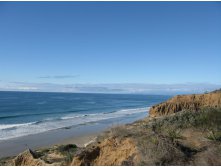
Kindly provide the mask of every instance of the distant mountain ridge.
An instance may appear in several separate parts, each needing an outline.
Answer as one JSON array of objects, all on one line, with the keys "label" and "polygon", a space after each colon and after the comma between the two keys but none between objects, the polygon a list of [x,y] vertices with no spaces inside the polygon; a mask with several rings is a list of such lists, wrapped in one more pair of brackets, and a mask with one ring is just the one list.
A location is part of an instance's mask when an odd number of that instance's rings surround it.
[{"label": "distant mountain ridge", "polygon": [[172,98],[165,102],[155,105],[151,107],[149,113],[151,117],[154,117],[159,116],[172,114],[183,110],[188,110],[197,111],[205,107],[221,107],[221,89],[208,93],[202,94],[182,95],[178,95]]}]

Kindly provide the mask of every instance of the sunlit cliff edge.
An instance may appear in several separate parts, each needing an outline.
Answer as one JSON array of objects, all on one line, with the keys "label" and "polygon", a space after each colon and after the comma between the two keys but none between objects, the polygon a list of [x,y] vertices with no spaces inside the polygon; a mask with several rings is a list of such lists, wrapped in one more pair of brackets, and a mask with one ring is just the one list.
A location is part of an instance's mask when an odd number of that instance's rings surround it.
[{"label": "sunlit cliff edge", "polygon": [[56,146],[52,147],[33,151],[31,150],[27,150],[17,156],[13,157],[4,158],[0,160],[0,165],[28,165],[32,166],[43,165],[221,165],[221,89],[210,93],[191,95],[179,95],[174,97],[163,103],[152,106],[149,112],[149,117],[135,122],[131,124],[114,127],[99,135],[95,141],[85,147],[81,148],[73,144]]}]

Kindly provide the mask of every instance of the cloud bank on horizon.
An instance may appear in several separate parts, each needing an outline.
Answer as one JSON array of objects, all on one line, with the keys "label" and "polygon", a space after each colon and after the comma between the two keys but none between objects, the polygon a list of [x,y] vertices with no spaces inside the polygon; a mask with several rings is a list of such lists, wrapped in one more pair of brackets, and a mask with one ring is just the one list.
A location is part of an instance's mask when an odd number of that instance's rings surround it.
[{"label": "cloud bank on horizon", "polygon": [[[221,39],[221,2],[151,2],[146,2],[0,2],[0,90],[60,92],[118,93],[151,93],[155,94],[203,92],[220,88],[221,82],[220,78],[221,74],[221,51],[220,47]],[[159,83],[157,84],[125,84],[127,83]],[[100,83],[122,83],[120,84],[98,84]],[[163,84],[165,83],[181,83],[179,84]]]},{"label": "cloud bank on horizon", "polygon": [[41,76],[37,78],[46,79],[62,79],[75,78],[79,76],[80,75],[55,75],[53,76],[48,75],[44,76]]},{"label": "cloud bank on horizon", "polygon": [[66,84],[44,83],[37,83],[15,82],[10,82],[6,83],[1,81],[0,84],[0,91],[19,91],[42,92],[58,92],[81,93],[120,93],[143,94],[180,94],[199,93],[203,93],[207,91],[212,91],[221,88],[221,85],[216,84],[204,83],[195,83],[173,84],[151,84],[133,83],[123,84],[125,83],[105,84]]}]

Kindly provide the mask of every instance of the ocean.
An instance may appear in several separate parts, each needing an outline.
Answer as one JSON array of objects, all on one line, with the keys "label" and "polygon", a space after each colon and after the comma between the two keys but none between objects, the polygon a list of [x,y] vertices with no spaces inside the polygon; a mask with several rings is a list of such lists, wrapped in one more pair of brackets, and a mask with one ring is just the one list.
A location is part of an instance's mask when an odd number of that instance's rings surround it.
[{"label": "ocean", "polygon": [[78,126],[82,126],[86,124],[110,121],[119,120],[127,118],[136,118],[140,115],[147,115],[149,108],[153,105],[165,101],[172,96],[160,95],[146,95],[124,94],[97,94],[75,93],[55,93],[33,92],[0,92],[0,140],[5,140],[23,136],[31,135],[58,129]]}]

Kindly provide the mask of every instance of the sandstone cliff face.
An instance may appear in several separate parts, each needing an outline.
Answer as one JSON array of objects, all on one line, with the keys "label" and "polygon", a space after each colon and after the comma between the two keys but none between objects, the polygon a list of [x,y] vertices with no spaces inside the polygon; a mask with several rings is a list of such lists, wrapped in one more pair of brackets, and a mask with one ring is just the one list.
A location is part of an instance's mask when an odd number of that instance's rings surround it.
[{"label": "sandstone cliff face", "polygon": [[[36,151],[34,152],[31,150],[27,150],[21,153],[10,161],[9,161],[4,165],[17,166],[56,166],[67,165],[80,166],[85,165],[104,166],[108,165],[109,166],[129,165],[133,165],[139,161],[139,154],[135,142],[130,138],[119,139],[112,136],[113,137],[108,137],[98,143],[93,144],[84,148],[77,150],[76,155],[72,155],[68,154],[66,159],[70,156],[69,158],[73,160],[68,163],[64,163],[62,158],[57,156],[58,152],[54,149],[52,153],[47,152],[47,155],[42,157],[42,156],[39,157]],[[53,154],[53,158],[51,164],[49,156]]]},{"label": "sandstone cliff face", "polygon": [[[101,166],[138,165],[138,166],[145,165],[174,165],[172,166],[179,165],[183,166],[190,165],[204,165],[208,166],[221,164],[221,135],[220,131],[221,125],[221,91],[215,91],[207,94],[197,95],[188,95],[176,96],[164,103],[152,107],[150,111],[150,116],[154,117],[164,115],[168,115],[170,116],[151,118],[147,118],[128,125],[112,128],[104,134],[97,138],[95,142],[90,144],[84,148],[76,148],[73,144],[65,146],[55,146],[49,149],[34,151],[28,150],[18,155],[17,157],[2,161],[0,159],[0,165],[17,165],[21,166],[54,165],[90,165]],[[201,107],[214,107],[206,111],[200,111]],[[185,109],[192,110],[198,111],[200,112],[188,112],[186,111],[178,112]],[[172,113],[180,112],[176,114],[172,114]]]},{"label": "sandstone cliff face", "polygon": [[172,114],[183,110],[191,110],[196,111],[202,108],[207,107],[221,107],[221,91],[214,91],[214,92],[206,94],[188,95],[180,95],[176,96],[165,102],[154,106],[150,109],[149,113],[151,117],[154,117],[159,116]]},{"label": "sandstone cliff face", "polygon": [[40,159],[36,158],[35,154],[30,150],[26,150],[26,151],[20,154],[13,160],[13,164],[11,165],[20,166],[46,166],[47,164],[43,161]]},{"label": "sandstone cliff face", "polygon": [[107,166],[105,165],[111,166],[115,166],[124,165],[124,164],[128,159],[132,158],[134,163],[138,158],[137,154],[137,150],[135,144],[131,139],[127,138],[123,140],[119,140],[119,141],[113,138],[107,138],[99,144],[90,148],[88,148],[84,151],[82,151],[79,155],[75,156],[71,164],[72,165],[77,166],[84,165]]},{"label": "sandstone cliff face", "polygon": [[[69,148],[71,146],[65,147],[55,146],[49,149],[32,151],[28,150],[22,153],[15,158],[6,159],[0,160],[0,165],[20,165],[24,166],[27,165],[31,166],[42,165],[56,165],[60,166],[65,165],[114,165],[112,166],[120,165],[155,166],[165,165],[170,166],[204,165],[208,166],[215,165],[217,166],[221,164],[221,135],[220,131],[221,123],[221,109],[217,109],[212,108],[208,111],[190,112],[183,111],[169,116],[154,118],[147,118],[125,126],[115,127],[101,136],[96,139],[98,140],[86,147],[77,149],[75,153],[70,154],[70,148],[64,155],[64,148]],[[63,156],[60,155],[61,152]]]}]

